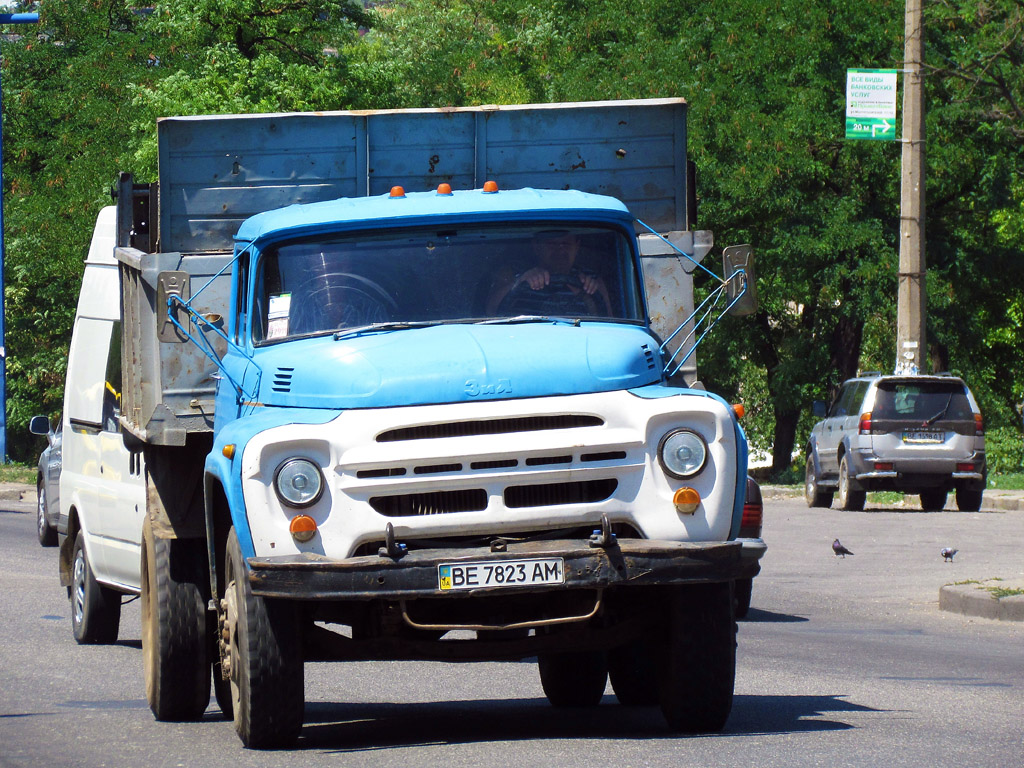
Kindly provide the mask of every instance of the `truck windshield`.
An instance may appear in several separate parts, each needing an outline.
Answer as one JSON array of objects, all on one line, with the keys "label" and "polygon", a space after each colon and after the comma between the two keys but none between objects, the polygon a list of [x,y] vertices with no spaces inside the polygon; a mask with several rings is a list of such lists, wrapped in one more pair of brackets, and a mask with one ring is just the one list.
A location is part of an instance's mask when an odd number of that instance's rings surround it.
[{"label": "truck windshield", "polygon": [[257,268],[253,337],[257,343],[331,332],[377,324],[429,323],[492,321],[524,315],[637,323],[644,322],[639,278],[629,236],[621,230],[605,227],[526,222],[514,225],[428,228],[349,233],[277,243],[264,252]]}]

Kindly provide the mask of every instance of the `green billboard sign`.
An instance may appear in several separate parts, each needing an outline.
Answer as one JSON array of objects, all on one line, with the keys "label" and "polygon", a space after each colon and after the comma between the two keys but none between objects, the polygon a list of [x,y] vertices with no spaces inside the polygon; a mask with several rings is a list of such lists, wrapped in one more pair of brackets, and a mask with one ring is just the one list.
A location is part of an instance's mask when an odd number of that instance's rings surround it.
[{"label": "green billboard sign", "polygon": [[846,109],[846,128],[845,137],[849,139],[892,140],[896,139],[896,113],[897,69],[847,69]]}]

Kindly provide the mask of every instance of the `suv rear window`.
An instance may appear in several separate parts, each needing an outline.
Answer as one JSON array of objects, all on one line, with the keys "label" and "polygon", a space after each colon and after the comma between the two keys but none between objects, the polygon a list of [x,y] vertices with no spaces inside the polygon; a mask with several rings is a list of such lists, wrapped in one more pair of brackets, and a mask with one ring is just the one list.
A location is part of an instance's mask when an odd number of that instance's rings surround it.
[{"label": "suv rear window", "polygon": [[956,420],[969,420],[974,417],[963,384],[955,381],[945,382],[919,382],[883,381],[878,384],[872,415],[876,419],[903,419],[919,421]]}]

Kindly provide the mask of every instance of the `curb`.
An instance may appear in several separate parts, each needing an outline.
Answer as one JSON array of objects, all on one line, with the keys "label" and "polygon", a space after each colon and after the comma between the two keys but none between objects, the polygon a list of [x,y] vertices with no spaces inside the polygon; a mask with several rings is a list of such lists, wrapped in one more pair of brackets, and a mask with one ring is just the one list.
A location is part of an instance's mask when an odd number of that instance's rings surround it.
[{"label": "curb", "polygon": [[1015,595],[999,598],[992,595],[983,584],[945,585],[939,590],[939,609],[963,615],[1003,621],[1024,621],[1024,595]]},{"label": "curb", "polygon": [[36,488],[34,485],[22,483],[0,483],[0,501],[19,501],[28,500],[27,495],[31,495],[33,501],[35,501]]}]

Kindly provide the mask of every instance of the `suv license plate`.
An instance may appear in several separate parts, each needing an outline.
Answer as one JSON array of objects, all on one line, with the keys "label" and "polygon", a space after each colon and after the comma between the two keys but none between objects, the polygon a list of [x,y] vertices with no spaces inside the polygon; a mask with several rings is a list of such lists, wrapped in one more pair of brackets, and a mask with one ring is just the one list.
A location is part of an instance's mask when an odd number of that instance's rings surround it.
[{"label": "suv license plate", "polygon": [[944,441],[944,433],[940,432],[904,432],[902,438],[904,443],[940,443]]},{"label": "suv license plate", "polygon": [[563,558],[547,558],[543,559],[509,560],[482,562],[443,563],[438,566],[439,589],[443,591],[466,589],[504,587],[514,587],[557,584],[564,584],[564,565]]}]

